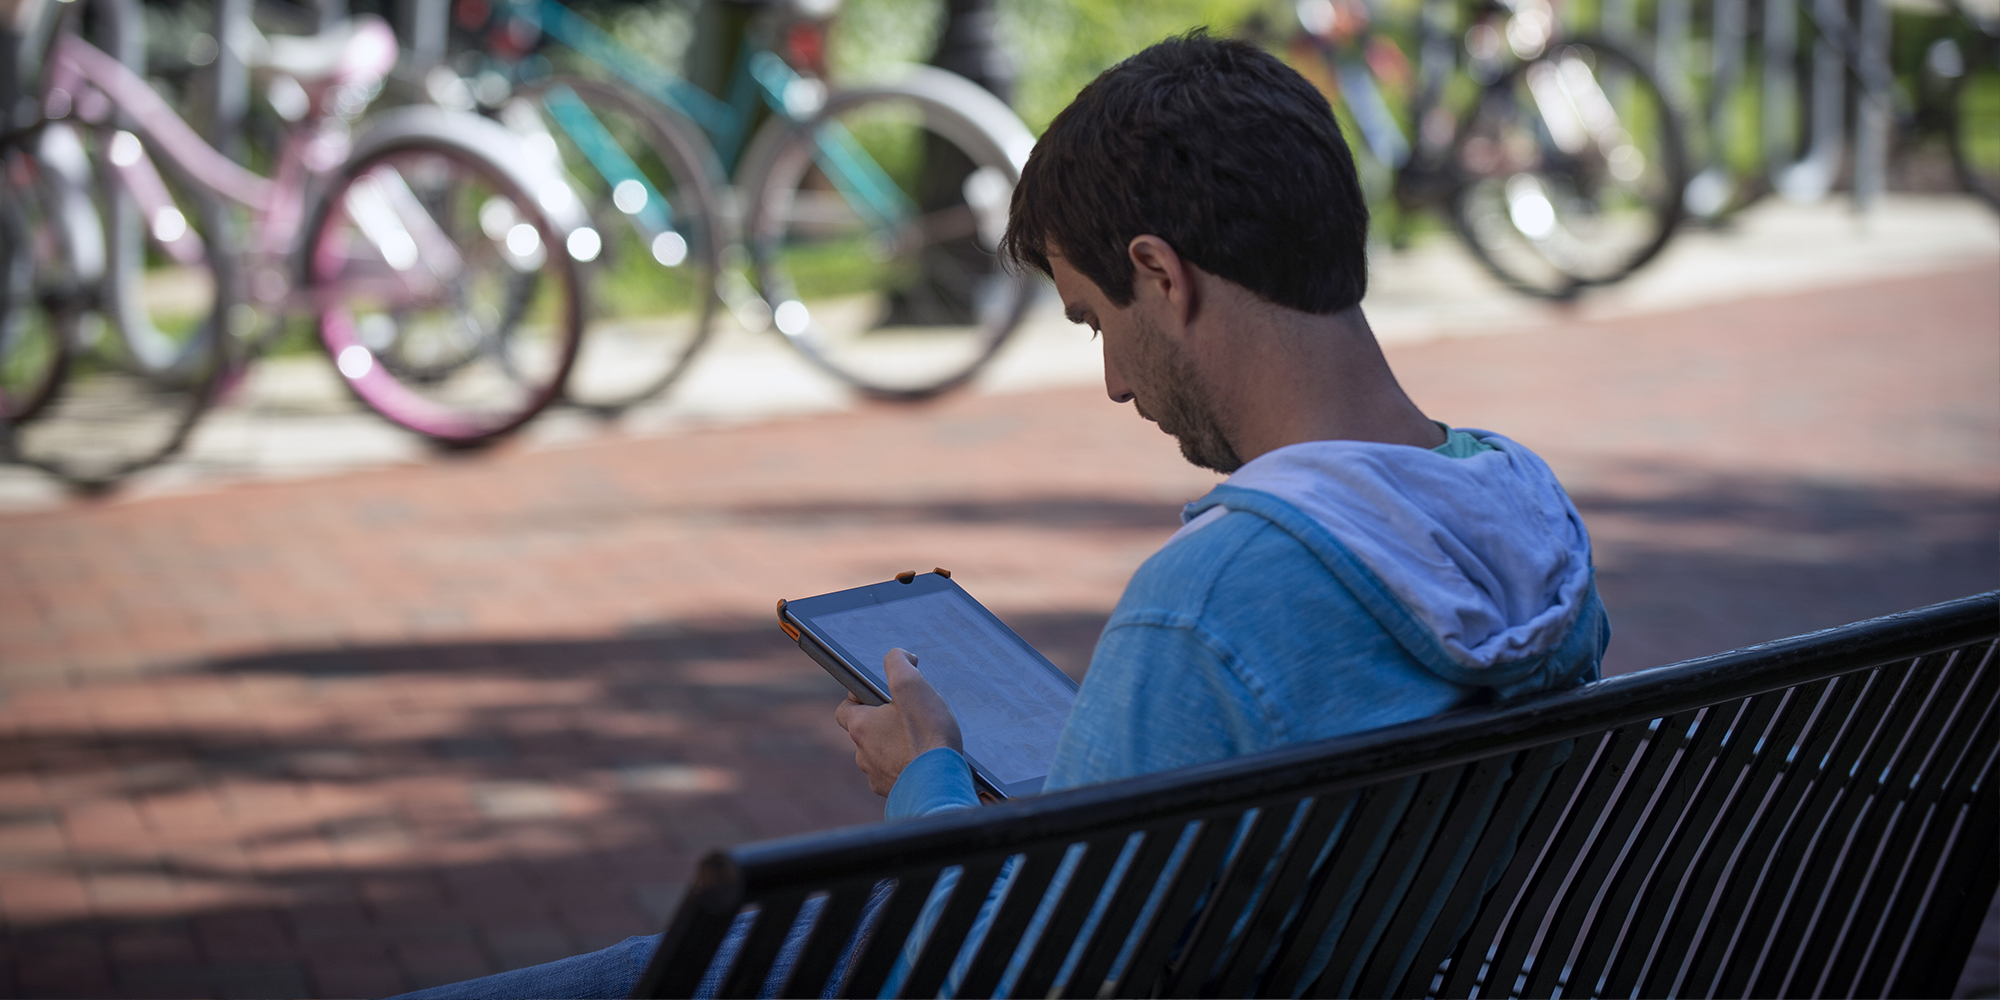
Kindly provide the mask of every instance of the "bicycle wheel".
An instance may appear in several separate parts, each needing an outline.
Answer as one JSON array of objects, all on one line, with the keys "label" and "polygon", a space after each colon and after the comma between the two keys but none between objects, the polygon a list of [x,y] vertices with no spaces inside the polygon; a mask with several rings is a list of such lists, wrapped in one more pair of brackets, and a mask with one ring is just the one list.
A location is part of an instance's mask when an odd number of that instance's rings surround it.
[{"label": "bicycle wheel", "polygon": [[344,381],[360,400],[390,421],[447,446],[481,445],[520,426],[556,398],[576,356],[581,320],[578,278],[573,253],[581,248],[583,227],[559,226],[545,209],[549,193],[531,187],[496,157],[519,154],[520,143],[499,127],[473,118],[490,133],[454,138],[413,121],[386,140],[368,143],[338,171],[307,232],[305,269],[321,340]]},{"label": "bicycle wheel", "polygon": [[2000,212],[2000,42],[1983,47],[1987,50],[1967,60],[1962,73],[1953,83],[1949,97],[1951,150],[1961,185]]},{"label": "bicycle wheel", "polygon": [[1032,276],[1005,272],[996,254],[1019,169],[1033,140],[1005,106],[963,78],[928,68],[901,84],[837,93],[810,119],[801,123],[775,121],[759,135],[747,230],[752,262],[775,328],[811,360],[864,393],[892,399],[920,399],[959,385],[978,371],[1019,323],[1037,287]]},{"label": "bicycle wheel", "polygon": [[570,403],[611,413],[656,396],[679,377],[708,338],[717,319],[715,288],[722,246],[726,245],[711,179],[713,157],[695,127],[621,88],[582,79],[559,78],[525,89],[502,113],[502,122],[537,148],[556,149],[565,178],[582,199],[601,246],[595,256],[579,265],[586,281],[585,334],[564,392]]},{"label": "bicycle wheel", "polygon": [[[43,201],[40,226],[53,228],[54,242],[63,247],[55,285],[44,288],[46,311],[57,335],[66,339],[64,384],[27,420],[12,421],[6,444],[10,459],[39,467],[83,489],[102,488],[173,455],[186,441],[224,374],[229,316],[239,298],[232,226],[220,203],[181,174],[140,135],[108,124],[80,128],[59,121],[44,128],[37,158],[56,198]],[[122,334],[115,315],[119,308],[144,316],[157,347],[174,358],[172,365],[156,365]],[[101,261],[97,281],[86,280],[92,246]],[[77,198],[79,183],[96,197]]]},{"label": "bicycle wheel", "polygon": [[1560,42],[1488,86],[1459,131],[1453,155],[1461,179],[1453,201],[1455,226],[1479,260],[1508,285],[1532,295],[1563,298],[1587,286],[1616,282],[1659,254],[1680,221],[1687,171],[1679,121],[1651,73],[1625,51],[1602,41],[1583,39]]}]

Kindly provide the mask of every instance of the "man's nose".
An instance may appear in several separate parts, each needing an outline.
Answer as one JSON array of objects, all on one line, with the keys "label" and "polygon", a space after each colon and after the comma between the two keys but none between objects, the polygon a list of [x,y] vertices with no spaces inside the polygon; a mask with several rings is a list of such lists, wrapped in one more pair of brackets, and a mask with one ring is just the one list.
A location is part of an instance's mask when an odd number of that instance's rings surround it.
[{"label": "man's nose", "polygon": [[1133,392],[1123,379],[1110,356],[1107,347],[1105,351],[1103,364],[1107,396],[1115,403],[1124,403],[1132,401],[1134,397]]}]

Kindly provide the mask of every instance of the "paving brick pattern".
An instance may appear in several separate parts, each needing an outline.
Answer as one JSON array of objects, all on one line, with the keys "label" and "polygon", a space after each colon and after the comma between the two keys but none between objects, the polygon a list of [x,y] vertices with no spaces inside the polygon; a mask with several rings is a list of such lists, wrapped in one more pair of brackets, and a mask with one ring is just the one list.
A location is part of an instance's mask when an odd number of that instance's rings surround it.
[{"label": "paving brick pattern", "polygon": [[[869,821],[880,815],[829,712],[842,692],[776,632],[771,603],[942,564],[1071,672],[1078,672],[1124,581],[1216,477],[1183,465],[1169,439],[1094,391],[1066,390],[879,408],[803,421],[532,451],[513,447],[406,468],[133,502],[85,503],[0,520],[0,993],[23,996],[373,996],[529,964],[658,929],[700,853],[714,845]],[[1396,349],[1391,358],[1419,403],[1442,420],[1498,429],[1540,450],[1571,486],[1595,535],[1602,590],[1615,624],[1611,669],[1624,671],[1983,590],[2000,581],[2000,265],[1847,289]]]}]

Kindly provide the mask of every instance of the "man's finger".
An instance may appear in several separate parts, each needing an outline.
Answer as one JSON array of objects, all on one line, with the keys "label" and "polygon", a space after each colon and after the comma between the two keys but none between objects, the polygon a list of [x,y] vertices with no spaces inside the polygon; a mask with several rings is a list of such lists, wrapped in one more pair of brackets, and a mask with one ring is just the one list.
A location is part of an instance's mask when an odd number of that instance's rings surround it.
[{"label": "man's finger", "polygon": [[870,708],[851,698],[836,707],[835,715],[837,723],[845,730],[852,732],[853,727],[859,723],[861,717],[858,713]]}]

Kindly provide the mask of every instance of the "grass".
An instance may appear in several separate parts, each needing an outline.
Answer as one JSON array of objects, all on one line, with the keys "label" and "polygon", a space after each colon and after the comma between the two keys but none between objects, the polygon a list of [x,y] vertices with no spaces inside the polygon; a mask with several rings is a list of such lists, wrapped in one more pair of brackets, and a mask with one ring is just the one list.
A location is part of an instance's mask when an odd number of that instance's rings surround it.
[{"label": "grass", "polygon": [[609,315],[653,315],[685,313],[697,307],[699,291],[695,279],[695,263],[692,259],[681,267],[668,269],[657,262],[632,227],[621,224],[603,233],[608,243],[603,258],[609,266],[600,266],[587,278],[596,308]]},{"label": "grass", "polygon": [[1968,163],[1974,171],[1992,178],[2000,177],[2000,69],[1986,67],[1974,71],[1964,82],[1956,109],[1962,147]]},{"label": "grass", "polygon": [[794,282],[795,292],[802,299],[822,298],[872,290],[905,287],[915,282],[916,259],[908,258],[878,263],[865,252],[864,237],[857,236],[834,240],[792,243],[786,247],[781,258],[781,265]]}]

